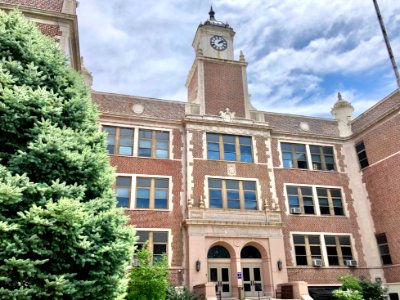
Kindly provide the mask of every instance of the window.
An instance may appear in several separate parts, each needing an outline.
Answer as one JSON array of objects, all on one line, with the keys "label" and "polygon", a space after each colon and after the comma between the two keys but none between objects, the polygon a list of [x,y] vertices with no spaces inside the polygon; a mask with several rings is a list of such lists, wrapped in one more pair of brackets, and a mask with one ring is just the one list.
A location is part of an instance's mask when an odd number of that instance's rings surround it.
[{"label": "window", "polygon": [[122,128],[106,126],[103,126],[103,131],[107,133],[107,150],[109,154],[125,155],[129,156],[133,156],[133,145],[134,129],[128,128]]},{"label": "window", "polygon": [[[352,250],[350,236],[348,235],[335,235],[313,234],[293,234],[293,241],[296,264],[298,266],[317,266],[313,262],[314,259],[321,259],[324,266],[347,266],[346,261],[349,260],[353,260]],[[326,253],[322,254],[322,249],[326,249]]]},{"label": "window", "polygon": [[165,131],[159,131],[143,129],[139,129],[139,147],[138,156],[143,157],[161,158],[166,159],[169,157],[169,132]]},{"label": "window", "polygon": [[127,177],[119,176],[116,179],[116,187],[117,203],[117,207],[126,207],[126,208],[130,207],[131,184],[131,177]]},{"label": "window", "polygon": [[256,183],[253,181],[245,181],[222,179],[214,179],[208,178],[209,194],[209,207],[212,208],[244,209],[252,210],[256,210],[257,208]]},{"label": "window", "polygon": [[312,170],[336,171],[335,163],[333,146],[308,145],[292,143],[281,143],[282,159],[284,168],[310,169],[310,165]]},{"label": "window", "polygon": [[388,296],[389,296],[389,300],[399,300],[399,294],[397,293],[389,293]]},{"label": "window", "polygon": [[207,133],[207,141],[208,159],[213,160],[223,160],[234,161],[249,162],[253,162],[252,153],[252,147],[251,145],[252,141],[252,137],[242,136],[228,135],[212,133]]},{"label": "window", "polygon": [[167,255],[168,237],[168,231],[142,231],[138,230],[137,233],[138,238],[137,245],[137,249],[141,249],[146,242],[149,249],[153,254],[153,261],[159,261],[162,257],[163,253]]},{"label": "window", "polygon": [[159,209],[168,209],[168,201],[169,183],[169,179],[154,178],[142,177],[138,177],[136,181],[136,208]]},{"label": "window", "polygon": [[308,168],[307,159],[306,149],[305,145],[297,144],[282,143],[281,145],[283,160],[283,166],[286,168],[295,168],[306,169]]},{"label": "window", "polygon": [[320,146],[310,145],[310,150],[312,162],[312,168],[315,170],[329,170],[327,171],[335,170],[334,156],[333,151],[333,147],[327,146]]},{"label": "window", "polygon": [[339,189],[338,189],[317,188],[317,193],[319,204],[320,211],[321,215],[344,215],[343,203],[342,202],[341,190]]},{"label": "window", "polygon": [[312,188],[310,187],[300,186],[302,187],[296,186],[287,186],[287,192],[290,212],[292,213],[296,212],[296,208],[299,209],[301,214],[315,214],[314,207],[313,197],[312,192]]},{"label": "window", "polygon": [[293,240],[294,244],[296,261],[296,265],[301,266],[312,266],[313,264],[312,259],[322,259],[320,239],[320,235],[293,235]]},{"label": "window", "polygon": [[368,160],[365,148],[364,142],[360,142],[356,146],[355,145],[357,154],[361,169],[365,168],[365,167],[369,166]]},{"label": "window", "polygon": [[384,265],[388,265],[392,264],[392,262],[390,254],[387,240],[385,232],[380,234],[376,234],[376,238],[380,254],[383,266]]},{"label": "window", "polygon": [[[345,216],[341,189],[337,188],[327,188],[311,186],[299,186],[287,185],[286,189],[290,215],[291,214],[320,215],[333,216]],[[314,201],[314,195],[318,197]]]},{"label": "window", "polygon": [[328,259],[329,266],[345,266],[345,260],[352,260],[353,258],[351,246],[350,237],[348,236],[339,236],[325,235],[325,242]]}]

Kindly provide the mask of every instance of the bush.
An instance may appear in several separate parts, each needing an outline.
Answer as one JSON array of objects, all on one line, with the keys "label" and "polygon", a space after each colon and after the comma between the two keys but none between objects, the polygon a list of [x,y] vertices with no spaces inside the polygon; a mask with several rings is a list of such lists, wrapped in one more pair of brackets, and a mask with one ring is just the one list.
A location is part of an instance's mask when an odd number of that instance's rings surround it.
[{"label": "bush", "polygon": [[333,291],[333,295],[340,300],[356,300],[360,299],[371,300],[383,300],[387,299],[386,295],[387,293],[387,289],[382,287],[381,282],[372,282],[365,278],[356,278],[350,275],[339,276],[338,279],[341,283],[342,281],[342,286],[340,288]]},{"label": "bush", "polygon": [[167,289],[166,296],[165,300],[196,300],[197,298],[194,294],[190,293],[190,292],[187,288],[183,287],[182,288],[180,287],[169,286]]},{"label": "bush", "polygon": [[152,252],[147,247],[147,243],[145,243],[141,249],[137,251],[136,256],[137,266],[133,267],[130,273],[130,280],[128,286],[128,294],[126,299],[131,300],[158,300],[165,299],[168,283],[167,279],[168,273],[168,262],[164,255],[160,261],[153,262]]}]

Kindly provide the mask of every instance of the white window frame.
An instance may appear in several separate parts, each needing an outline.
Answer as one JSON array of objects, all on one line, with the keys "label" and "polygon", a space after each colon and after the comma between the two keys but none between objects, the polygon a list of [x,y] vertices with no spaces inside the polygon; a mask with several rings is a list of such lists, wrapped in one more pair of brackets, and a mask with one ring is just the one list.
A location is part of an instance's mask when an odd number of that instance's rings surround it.
[{"label": "white window frame", "polygon": [[[333,172],[338,173],[339,171],[338,156],[336,150],[335,144],[330,144],[315,142],[315,143],[308,141],[307,142],[288,140],[279,140],[278,143],[278,151],[280,158],[279,164],[280,162],[279,168],[282,168],[288,170],[300,170],[322,172]],[[307,164],[308,168],[304,169],[300,168],[285,168],[283,164],[283,155],[281,145],[282,143],[293,144],[297,144],[304,145],[306,149],[307,160]],[[335,170],[317,170],[313,169],[312,164],[312,159],[310,150],[310,146],[332,147],[335,166]]]},{"label": "white window frame", "polygon": [[172,246],[172,238],[173,238],[172,234],[171,229],[167,228],[135,228],[136,233],[138,231],[157,232],[168,232],[168,239],[167,252],[166,254],[168,262],[168,266],[171,267],[172,263],[172,257],[173,253]]},{"label": "white window frame", "polygon": [[328,256],[326,248],[325,240],[325,236],[350,236],[350,242],[352,254],[354,260],[358,261],[358,257],[355,245],[355,241],[352,233],[346,233],[324,232],[305,232],[292,231],[290,234],[290,244],[292,257],[293,267],[300,268],[316,268],[308,265],[306,266],[298,266],[296,263],[296,254],[294,246],[293,235],[318,235],[320,238],[321,253],[323,262],[323,266],[320,268],[350,268],[345,266],[330,266],[328,263]]},{"label": "white window frame", "polygon": [[249,211],[247,212],[255,211],[259,211],[263,210],[262,204],[262,200],[260,196],[261,194],[261,187],[258,178],[233,177],[221,176],[212,176],[206,175],[204,181],[204,203],[206,208],[210,208],[209,203],[209,192],[208,179],[217,179],[226,180],[247,181],[254,181],[256,184],[257,207],[257,210],[235,209],[231,209],[225,208],[215,209],[216,211],[219,210],[224,210],[245,211]]},{"label": "white window frame", "polygon": [[[291,183],[284,183],[283,189],[283,193],[285,200],[286,209],[285,211],[286,215],[294,216],[299,217],[325,217],[329,218],[336,217],[349,217],[348,208],[346,198],[343,187],[341,186],[316,185],[305,184]],[[310,187],[312,188],[312,192],[315,214],[290,214],[290,208],[289,201],[287,193],[287,186],[293,186]],[[344,212],[344,215],[321,215],[317,192],[317,188],[334,189],[340,189],[342,198],[342,204]]]},{"label": "white window frame", "polygon": [[[116,123],[108,122],[101,122],[101,127],[105,126],[119,128],[123,128],[132,129],[134,130],[133,147],[133,154],[132,156],[128,155],[112,154],[108,154],[113,156],[134,157],[148,159],[156,159],[169,160],[174,159],[173,154],[173,148],[172,150],[173,144],[173,129],[171,128],[156,127],[144,126],[134,126],[127,124]],[[168,154],[168,158],[164,159],[164,158],[138,156],[139,142],[139,130],[141,129],[157,131],[162,131],[169,132]]]},{"label": "white window frame", "polygon": [[[173,183],[172,176],[158,175],[140,174],[120,173],[116,173],[116,177],[131,177],[131,182],[130,207],[125,208],[123,208],[127,210],[150,211],[172,211],[173,209],[173,203],[172,199],[173,195],[172,191],[173,189]],[[148,178],[153,178],[168,179],[169,183],[168,198],[168,207],[167,209],[163,209],[141,208],[136,208],[136,187],[137,177]]]}]

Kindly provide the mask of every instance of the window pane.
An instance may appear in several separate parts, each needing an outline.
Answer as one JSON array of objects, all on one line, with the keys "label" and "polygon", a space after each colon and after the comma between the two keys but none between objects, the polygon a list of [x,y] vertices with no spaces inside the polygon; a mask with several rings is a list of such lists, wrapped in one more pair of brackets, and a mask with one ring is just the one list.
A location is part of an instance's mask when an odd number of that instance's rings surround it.
[{"label": "window pane", "polygon": [[312,244],[320,244],[320,240],[319,236],[309,235],[311,236],[308,236],[309,243]]},{"label": "window pane", "polygon": [[251,201],[247,200],[246,202],[245,200],[245,209],[252,210],[257,210],[257,202],[255,201]]},{"label": "window pane", "polygon": [[128,147],[120,146],[119,149],[118,154],[125,155],[132,155],[133,151],[132,153],[132,147]]},{"label": "window pane", "polygon": [[138,237],[138,242],[143,243],[147,241],[148,240],[149,232],[145,231],[137,231],[136,233]]},{"label": "window pane", "polygon": [[239,189],[239,181],[235,180],[226,180],[226,188],[229,189]]},{"label": "window pane", "polygon": [[240,209],[240,201],[238,200],[229,200],[228,198],[228,208],[231,209]]},{"label": "window pane", "polygon": [[305,256],[296,256],[296,264],[299,265],[307,265],[307,257]]},{"label": "window pane", "polygon": [[117,197],[117,207],[128,207],[129,205],[129,198]]},{"label": "window pane", "polygon": [[301,187],[301,189],[303,196],[308,195],[312,195],[312,188],[310,187]]},{"label": "window pane", "polygon": [[107,145],[107,150],[108,154],[114,154],[115,146],[113,145]]},{"label": "window pane", "polygon": [[241,154],[240,157],[240,161],[243,162],[253,162],[252,155],[250,154]]},{"label": "window pane", "polygon": [[169,146],[168,142],[158,142],[157,141],[156,146],[157,149],[168,150],[168,146]]},{"label": "window pane", "polygon": [[339,236],[339,241],[341,245],[350,245],[350,237],[348,236]]},{"label": "window pane", "polygon": [[336,241],[334,236],[325,236],[325,243],[331,245],[336,245]]},{"label": "window pane", "polygon": [[281,143],[281,148],[283,152],[290,152],[292,149],[291,144],[283,143]]},{"label": "window pane", "polygon": [[153,232],[153,242],[158,242],[162,243],[160,242],[167,243],[168,241],[168,232],[164,232],[166,231],[162,232]]},{"label": "window pane", "polygon": [[222,203],[222,191],[220,190],[210,190],[210,199],[215,200],[220,200]]},{"label": "window pane", "polygon": [[120,135],[123,136],[133,137],[134,130],[133,129],[121,128],[120,129]]},{"label": "window pane", "polygon": [[151,179],[149,178],[137,178],[137,186],[144,187],[150,187],[150,185]]},{"label": "window pane", "polygon": [[293,239],[295,244],[304,244],[305,242],[305,236],[301,235],[293,235]]},{"label": "window pane", "polygon": [[236,153],[224,153],[224,160],[230,160],[232,161],[236,160]]},{"label": "window pane", "polygon": [[156,139],[159,140],[169,140],[169,132],[167,132],[157,131],[156,134]]},{"label": "window pane", "polygon": [[213,160],[219,160],[220,156],[219,158],[219,152],[216,152],[208,151],[208,159]]},{"label": "window pane", "polygon": [[131,178],[129,177],[117,177],[116,184],[118,186],[130,186],[131,184]]},{"label": "window pane", "polygon": [[243,189],[246,190],[254,190],[256,189],[256,185],[254,181],[243,181]]},{"label": "window pane", "polygon": [[230,200],[237,200],[241,199],[239,197],[239,192],[237,191],[227,191],[227,199]]},{"label": "window pane", "polygon": [[103,131],[104,131],[110,135],[115,135],[116,133],[116,128],[114,127],[103,126],[102,129],[103,127]]},{"label": "window pane", "polygon": [[156,179],[155,182],[155,187],[158,188],[168,188],[169,183],[168,179]]},{"label": "window pane", "polygon": [[294,205],[299,205],[299,198],[296,196],[290,196],[288,197],[289,199],[289,204]]},{"label": "window pane", "polygon": [[140,129],[139,132],[140,139],[141,138],[151,139],[152,137],[152,132],[153,131],[149,130]]},{"label": "window pane", "polygon": [[217,142],[217,144],[219,140],[219,136],[218,134],[208,133],[207,134],[207,141]]},{"label": "window pane", "polygon": [[222,199],[210,199],[210,208],[222,208]]},{"label": "window pane", "polygon": [[234,144],[235,142],[235,136],[231,135],[223,135],[223,142],[226,143],[230,143]]},{"label": "window pane", "polygon": [[153,254],[156,255],[160,255],[166,253],[166,245],[162,244],[154,244],[153,247]]},{"label": "window pane", "polygon": [[219,152],[219,144],[215,143],[208,143],[208,151],[212,151]]},{"label": "window pane", "polygon": [[122,197],[129,198],[130,190],[130,188],[117,188],[116,191],[117,197]]},{"label": "window pane", "polygon": [[251,145],[251,139],[252,141],[251,137],[245,137],[241,136],[240,138],[239,136],[239,143],[242,145]]},{"label": "window pane", "polygon": [[147,157],[151,157],[151,149],[140,148],[139,151],[138,155],[140,156]]},{"label": "window pane", "polygon": [[156,150],[156,157],[159,158],[168,158],[168,151],[166,150]]},{"label": "window pane", "polygon": [[221,188],[222,186],[222,181],[218,179],[209,179],[208,182],[210,188]]}]

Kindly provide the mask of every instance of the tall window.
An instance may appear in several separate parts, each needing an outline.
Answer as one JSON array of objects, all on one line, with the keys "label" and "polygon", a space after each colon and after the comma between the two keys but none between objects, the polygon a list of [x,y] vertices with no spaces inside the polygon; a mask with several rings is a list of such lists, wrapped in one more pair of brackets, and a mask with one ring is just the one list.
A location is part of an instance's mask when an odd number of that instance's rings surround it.
[{"label": "tall window", "polygon": [[211,133],[207,133],[207,141],[208,159],[213,160],[223,160],[234,161],[249,162],[253,162],[252,153],[252,137],[220,134]]},{"label": "tall window", "polygon": [[365,148],[364,142],[361,142],[355,145],[357,154],[361,169],[365,168],[365,167],[369,166],[369,164]]},{"label": "tall window", "polygon": [[293,239],[295,251],[296,261],[296,265],[301,266],[312,266],[312,259],[321,259],[322,257],[321,251],[320,236],[318,235],[293,235]]},{"label": "tall window", "polygon": [[325,235],[325,242],[329,265],[332,266],[344,266],[346,260],[352,260],[353,258],[351,246],[350,237],[348,236],[337,236]]},{"label": "tall window", "polygon": [[138,177],[136,181],[136,208],[161,209],[168,209],[168,201],[169,183],[168,179],[153,178],[143,177]]},{"label": "tall window", "polygon": [[281,147],[283,158],[283,166],[286,168],[294,168],[307,169],[308,167],[306,149],[305,145],[298,144],[282,143],[281,142]]},{"label": "tall window", "polygon": [[140,129],[139,132],[139,147],[138,156],[144,157],[161,158],[165,159],[169,157],[169,132],[165,131],[158,131],[154,130]]},{"label": "tall window", "polygon": [[340,189],[317,188],[317,192],[319,204],[321,215],[344,215],[344,211],[343,207],[341,191]]},{"label": "tall window", "polygon": [[168,231],[142,231],[138,230],[137,233],[138,238],[137,245],[137,249],[141,249],[146,242],[149,249],[153,254],[153,261],[159,261],[164,253],[167,255],[168,241]]},{"label": "tall window", "polygon": [[315,214],[313,198],[312,191],[312,187],[300,186],[287,186],[287,192],[289,204],[290,212],[292,213],[311,214]]},{"label": "tall window", "polygon": [[380,254],[383,266],[384,265],[388,265],[392,264],[392,262],[389,249],[387,240],[385,232],[380,234],[376,234],[376,238]]},{"label": "tall window", "polygon": [[256,210],[257,208],[256,183],[253,181],[245,181],[222,179],[215,179],[209,178],[208,181],[209,190],[210,208],[218,208],[239,209]]},{"label": "tall window", "polygon": [[316,170],[335,170],[333,147],[327,146],[320,146],[310,145],[310,150],[312,162],[313,169]]},{"label": "tall window", "polygon": [[129,208],[130,206],[131,184],[131,177],[118,176],[116,179],[116,187],[117,203],[117,207],[124,207]]},{"label": "tall window", "polygon": [[107,132],[107,150],[109,154],[125,155],[129,156],[133,156],[133,145],[134,129],[105,126],[103,126],[103,131]]}]

